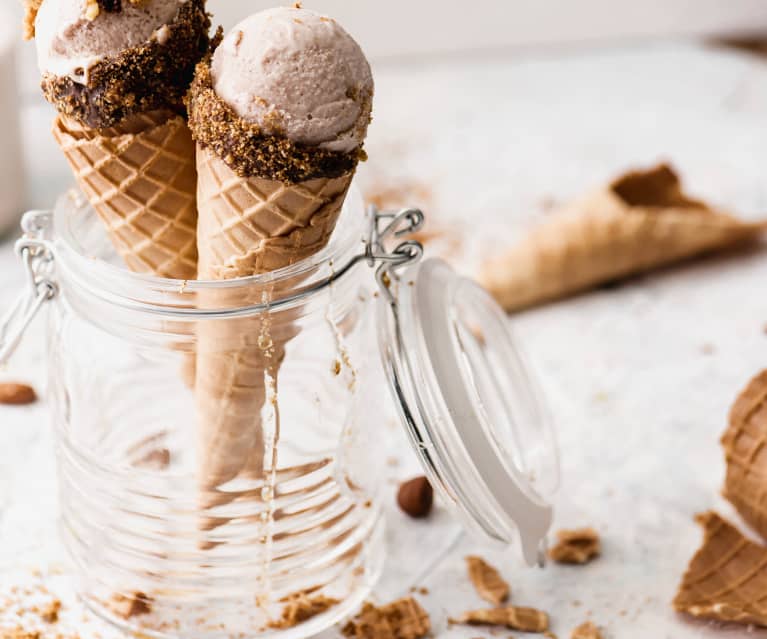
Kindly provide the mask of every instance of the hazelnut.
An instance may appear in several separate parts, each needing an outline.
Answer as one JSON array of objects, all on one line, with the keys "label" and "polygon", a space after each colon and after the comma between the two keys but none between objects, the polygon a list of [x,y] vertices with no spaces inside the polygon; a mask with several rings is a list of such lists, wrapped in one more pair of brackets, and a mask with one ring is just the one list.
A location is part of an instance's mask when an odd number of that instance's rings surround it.
[{"label": "hazelnut", "polygon": [[400,507],[405,513],[414,518],[423,518],[428,516],[432,508],[433,502],[433,489],[426,477],[421,476],[403,483],[399,488],[397,500]]}]

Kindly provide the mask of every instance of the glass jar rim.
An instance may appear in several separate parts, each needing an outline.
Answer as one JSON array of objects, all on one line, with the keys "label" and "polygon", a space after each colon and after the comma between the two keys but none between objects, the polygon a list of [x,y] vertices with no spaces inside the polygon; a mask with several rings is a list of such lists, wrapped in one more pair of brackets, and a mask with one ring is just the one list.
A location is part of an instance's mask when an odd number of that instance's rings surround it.
[{"label": "glass jar rim", "polygon": [[[89,256],[72,223],[72,210],[87,211],[95,220],[96,214],[80,191],[73,189],[63,194],[56,203],[53,216],[54,235],[53,242],[59,276],[104,301],[115,305],[162,315],[222,318],[249,314],[305,302],[307,298],[320,293],[328,283],[344,276],[349,267],[363,254],[369,226],[369,215],[365,210],[363,198],[356,184],[351,184],[340,217],[328,244],[317,253],[282,268],[256,275],[222,280],[181,280],[134,272],[121,265],[111,263],[101,258]],[[210,292],[230,293],[235,299],[240,291],[250,291],[239,299],[254,299],[257,290],[269,291],[268,300],[253,304],[240,304],[212,309],[201,309],[194,304],[199,293]]]}]

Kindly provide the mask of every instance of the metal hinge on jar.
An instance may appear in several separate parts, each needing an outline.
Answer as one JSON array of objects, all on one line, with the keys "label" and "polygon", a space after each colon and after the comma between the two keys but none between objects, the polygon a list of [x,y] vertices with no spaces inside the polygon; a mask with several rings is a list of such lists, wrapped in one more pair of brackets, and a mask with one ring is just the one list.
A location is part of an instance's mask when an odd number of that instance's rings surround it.
[{"label": "metal hinge on jar", "polygon": [[53,278],[53,270],[54,256],[52,248],[46,237],[46,231],[50,228],[52,216],[51,211],[30,211],[24,215],[22,221],[23,237],[16,242],[15,247],[16,252],[23,261],[27,283],[25,289],[0,321],[0,365],[4,365],[15,351],[25,331],[45,303],[57,295],[58,287]]}]

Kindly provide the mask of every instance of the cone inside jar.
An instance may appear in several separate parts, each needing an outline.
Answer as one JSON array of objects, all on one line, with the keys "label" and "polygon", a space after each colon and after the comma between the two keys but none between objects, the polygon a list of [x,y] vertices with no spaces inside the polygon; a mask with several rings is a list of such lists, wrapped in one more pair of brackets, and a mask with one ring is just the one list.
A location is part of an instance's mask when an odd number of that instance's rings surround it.
[{"label": "cone inside jar", "polygon": [[[332,19],[295,7],[272,9],[252,15],[234,28],[198,67],[187,101],[190,126],[197,144],[199,279],[226,280],[268,273],[302,261],[324,248],[332,235],[357,166],[370,119],[373,85],[370,67],[357,43]],[[207,509],[238,496],[224,485],[237,478],[260,479],[276,468],[279,433],[277,392],[279,373],[288,343],[300,330],[289,312],[202,323],[198,332],[195,389],[198,419],[198,479],[202,508]],[[260,287],[257,299],[238,299],[238,305],[270,304],[286,293],[276,284],[267,291]],[[222,304],[213,291],[199,301],[210,308]],[[227,519],[206,517],[204,528],[215,528]],[[270,426],[266,432],[263,415],[271,411]]]}]

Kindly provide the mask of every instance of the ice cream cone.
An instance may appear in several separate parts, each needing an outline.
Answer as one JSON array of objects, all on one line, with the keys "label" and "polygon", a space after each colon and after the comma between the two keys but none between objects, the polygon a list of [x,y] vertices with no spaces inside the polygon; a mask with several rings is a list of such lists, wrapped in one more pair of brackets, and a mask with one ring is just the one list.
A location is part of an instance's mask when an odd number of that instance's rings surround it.
[{"label": "ice cream cone", "polygon": [[[291,184],[266,179],[240,177],[209,149],[200,147],[197,154],[198,182],[200,279],[221,280],[255,275],[280,269],[315,254],[327,244],[340,214],[353,172],[334,178],[322,178]],[[228,501],[227,493],[217,493],[215,489],[243,472],[253,478],[261,478],[266,453],[261,424],[261,412],[267,401],[268,384],[276,384],[278,369],[284,358],[286,344],[296,333],[292,312],[282,312],[275,321],[265,316],[209,322],[200,326],[195,391],[198,410],[198,449],[200,457],[200,476],[204,507]],[[273,299],[241,299],[238,304],[269,303]],[[203,304],[215,304],[221,300],[212,292]],[[281,291],[272,289],[271,298],[279,297]]]},{"label": "ice cream cone", "polygon": [[698,521],[704,528],[704,542],[691,561],[680,586],[673,604],[676,610],[698,617],[720,621],[767,626],[767,549],[743,537],[738,530],[715,513],[709,512],[698,517]]},{"label": "ice cream cone", "polygon": [[73,171],[79,185],[105,225],[110,239],[130,270],[178,279],[195,279],[197,270],[196,219],[194,144],[184,118],[169,110],[162,109],[131,116],[120,124],[107,129],[90,129],[64,115],[58,115],[54,121],[53,132]]},{"label": "ice cream cone", "polygon": [[[357,164],[364,155],[362,148],[370,119],[374,86],[370,67],[360,47],[336,21],[296,6],[270,9],[249,16],[220,41],[216,38],[209,56],[198,64],[186,102],[193,136],[197,142],[199,278],[207,280],[227,280],[272,272],[303,260],[325,248],[333,232]],[[278,468],[279,406],[276,395],[279,375],[288,344],[300,330],[300,309],[273,309],[246,317],[206,321],[198,324],[195,388],[198,419],[198,480],[201,509],[226,503],[254,490],[253,483],[227,483],[236,478],[262,481],[261,499],[268,500],[270,476]],[[211,289],[198,300],[210,309],[272,304],[298,285],[294,276],[289,284],[277,277],[273,285],[257,284]],[[216,528],[230,520],[224,514],[208,511],[202,519],[201,530]]]},{"label": "ice cream cone", "polygon": [[754,377],[737,399],[730,412],[729,426],[722,439],[727,465],[724,495],[736,508],[745,521],[767,540],[767,369]]},{"label": "ice cream cone", "polygon": [[601,190],[561,212],[556,218],[530,233],[528,237],[503,255],[484,263],[479,279],[508,311],[514,311],[583,291],[600,284],[640,273],[756,237],[764,228],[763,224],[746,223],[726,213],[713,210],[703,203],[689,198],[682,193],[678,177],[669,167],[663,165],[649,170],[626,174]]}]

